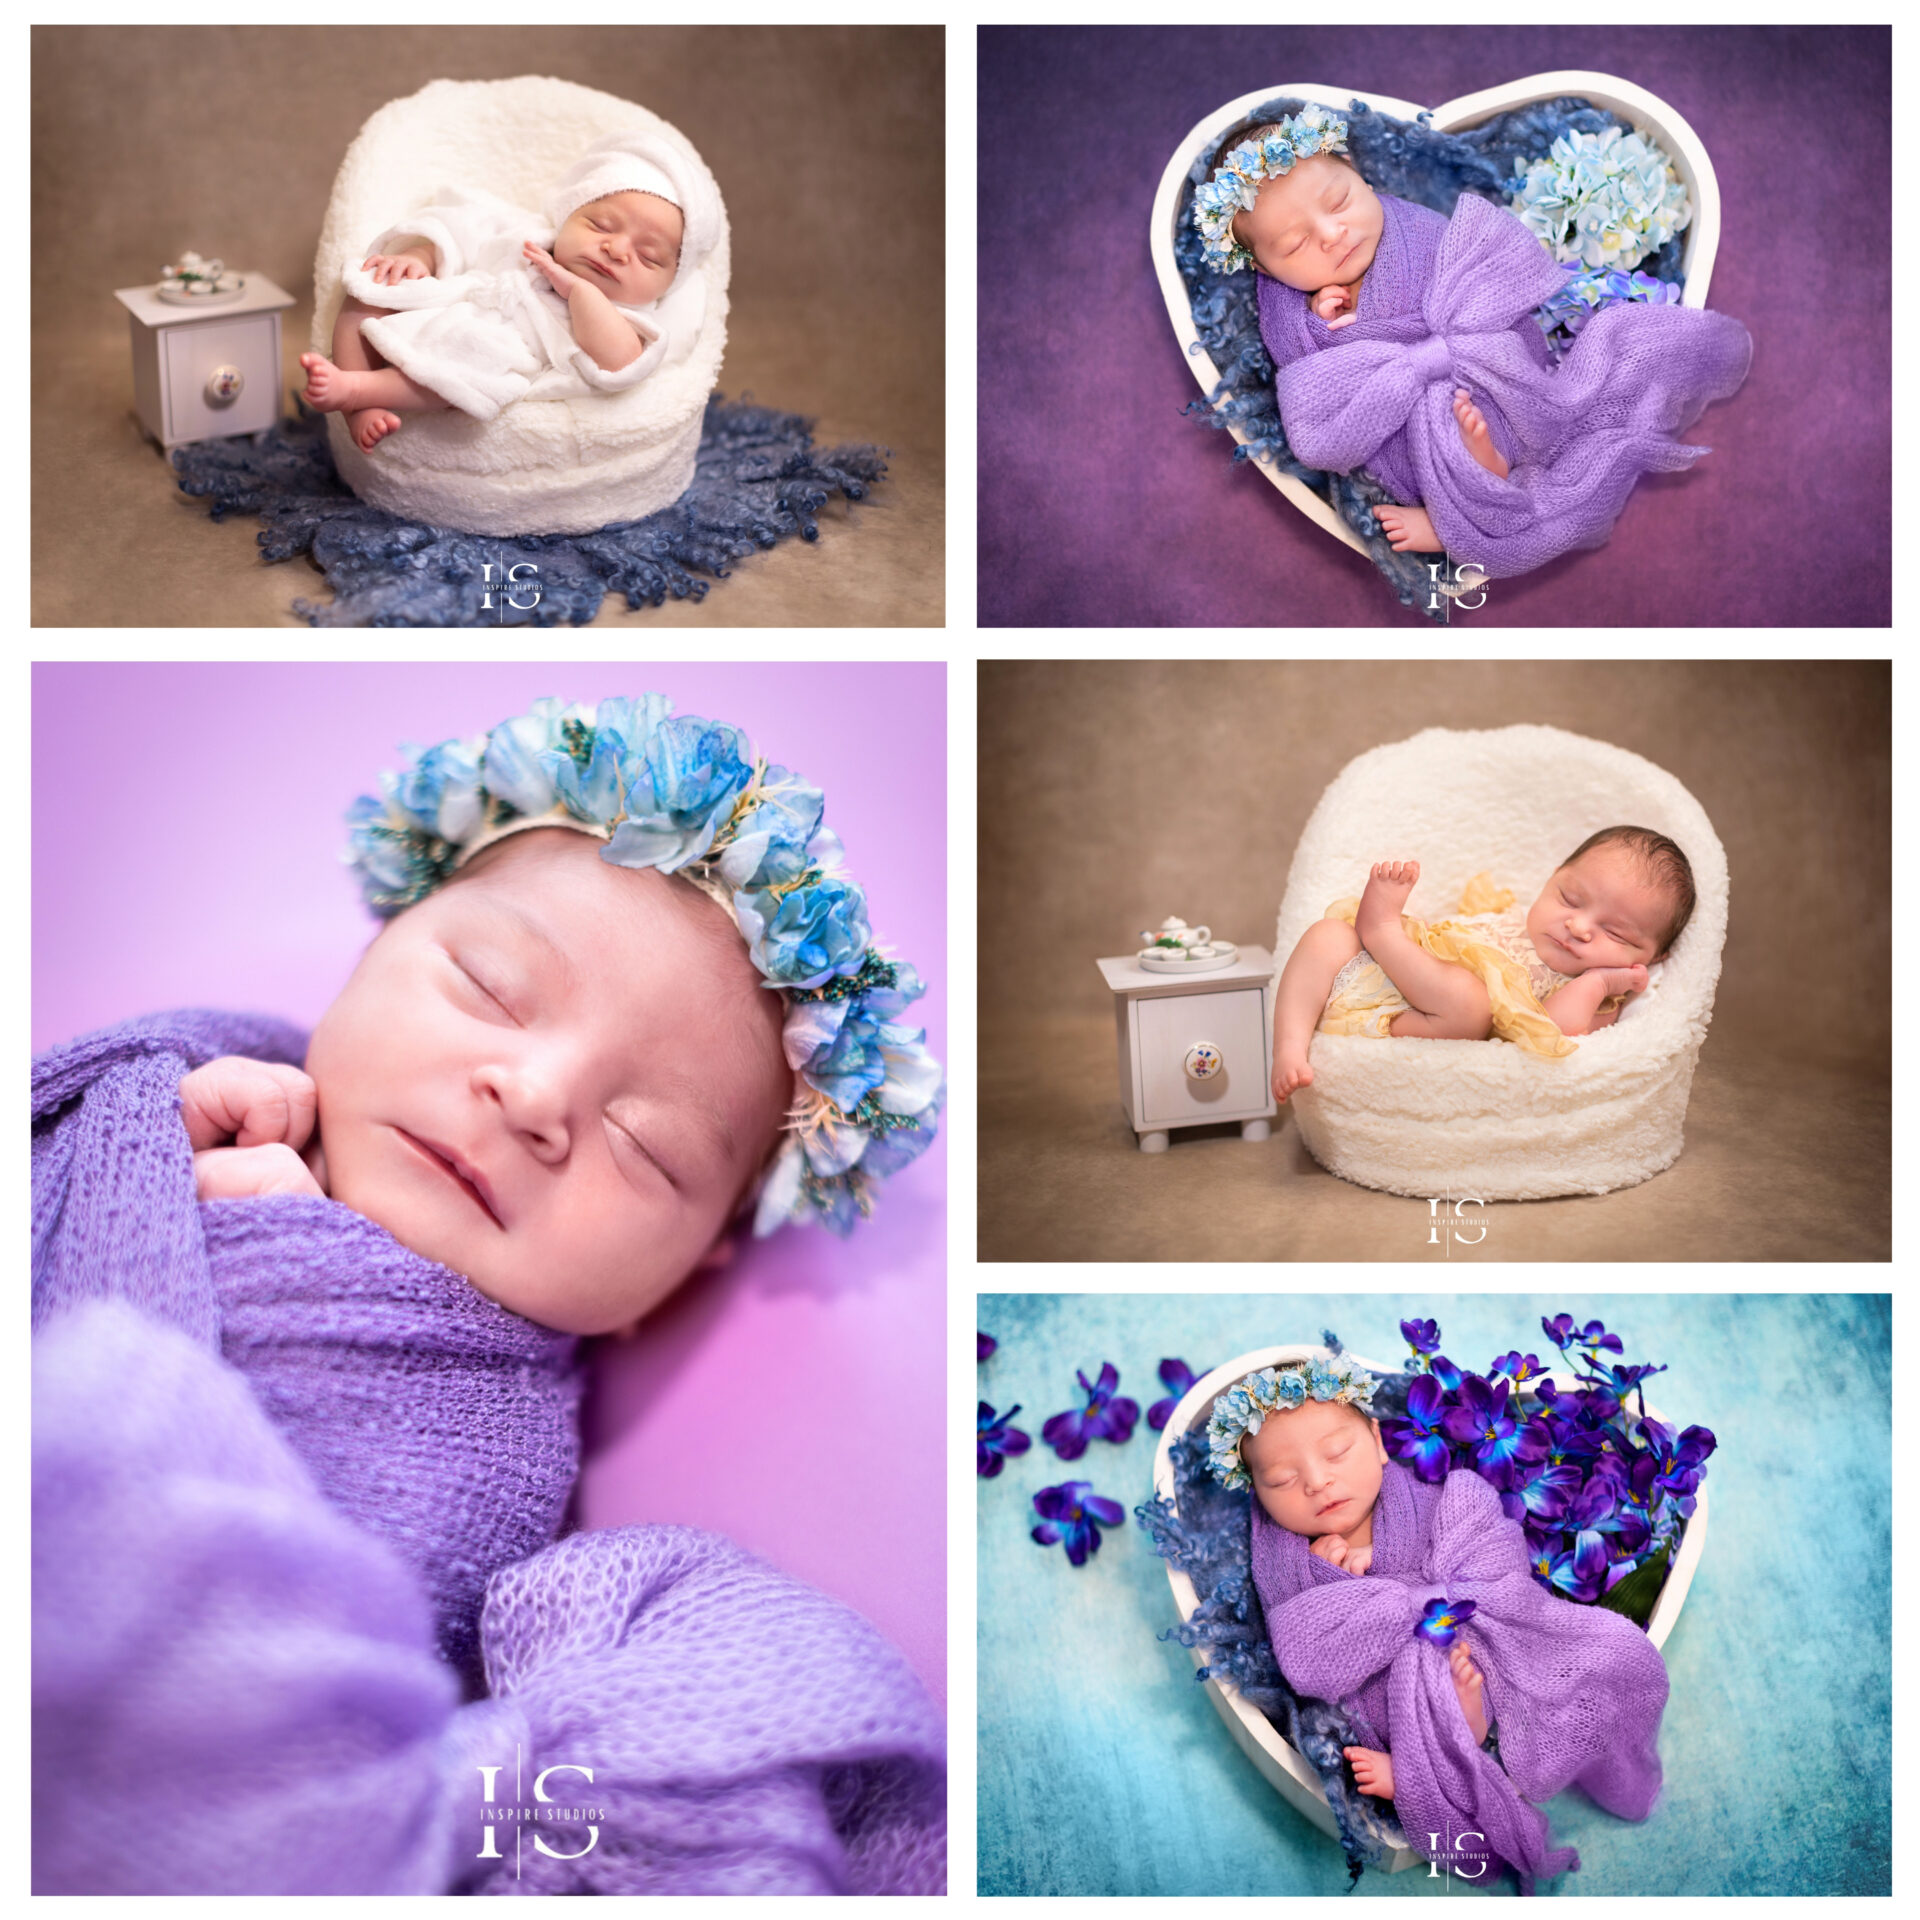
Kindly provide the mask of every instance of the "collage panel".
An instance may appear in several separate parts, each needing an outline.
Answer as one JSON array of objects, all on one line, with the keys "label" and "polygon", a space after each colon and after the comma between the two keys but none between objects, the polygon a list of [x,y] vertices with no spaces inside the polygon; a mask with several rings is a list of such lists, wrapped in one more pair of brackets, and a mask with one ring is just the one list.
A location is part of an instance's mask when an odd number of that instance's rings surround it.
[{"label": "collage panel", "polygon": [[[1196,22],[992,26],[980,31],[980,620],[986,628],[1886,628],[1892,613],[1892,47],[1887,25]],[[1752,531],[1786,524],[1820,564],[1781,568],[1754,545]],[[1778,130],[1811,117],[1834,132],[1782,167]],[[1836,307],[1823,290],[1837,248],[1856,298]]]},{"label": "collage panel", "polygon": [[[990,1261],[1885,1260],[1891,1253],[1891,1071],[1880,1010],[1891,969],[1891,668],[1876,660],[1301,661],[1085,659],[982,662],[979,679],[980,1257]],[[1781,926],[1821,927],[1822,1013],[1797,1023],[1781,1011],[1804,1000],[1805,951]]]},{"label": "collage panel", "polygon": [[[978,1887],[982,1895],[1213,1897],[1545,1892],[1623,1896],[1882,1895],[1891,1889],[1891,1297],[1884,1294],[1435,1293],[1415,1287],[1370,1294],[982,1293],[980,1311]],[[1816,1692],[1838,1710],[1793,1712]]]},{"label": "collage panel", "polygon": [[[944,1893],[945,1885],[947,1186],[946,667],[933,663],[43,663],[33,671],[34,1888],[40,1893],[256,1895]],[[845,1409],[856,1404],[888,1437],[852,1468]],[[906,786],[865,743],[884,737],[921,775]],[[316,1807],[353,1843],[315,1845]]]},{"label": "collage panel", "polygon": [[[33,261],[35,624],[47,628],[660,626],[941,628],[945,616],[945,34],[940,24],[364,24],[342,34],[296,24],[140,23],[33,27],[33,222],[50,244]],[[88,261],[78,281],[55,261]]]}]

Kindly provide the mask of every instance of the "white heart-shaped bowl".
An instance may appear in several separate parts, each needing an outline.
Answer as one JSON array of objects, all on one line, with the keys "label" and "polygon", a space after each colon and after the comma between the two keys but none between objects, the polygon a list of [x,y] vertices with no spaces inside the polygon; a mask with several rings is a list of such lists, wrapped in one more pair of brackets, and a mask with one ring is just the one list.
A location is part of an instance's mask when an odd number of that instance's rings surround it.
[{"label": "white heart-shaped bowl", "polygon": [[[1336,1840],[1339,1833],[1318,1775],[1259,1709],[1248,1703],[1231,1682],[1210,1676],[1203,1684],[1234,1739],[1260,1773],[1294,1808]],[[1216,1367],[1195,1383],[1177,1405],[1161,1435],[1154,1462],[1155,1494],[1176,1501],[1176,1485],[1171,1453],[1173,1443],[1194,1428],[1204,1428],[1216,1398],[1247,1375],[1263,1367],[1313,1358],[1331,1359],[1330,1350],[1318,1345],[1280,1345],[1249,1352]],[[1654,1648],[1663,1647],[1678,1618],[1704,1547],[1709,1499],[1703,1486],[1697,1493],[1695,1511],[1683,1524],[1679,1545],[1647,1626]],[[1167,1572],[1181,1623],[1189,1621],[1199,1602],[1190,1577],[1169,1564]],[[1395,1872],[1420,1864],[1421,1857],[1408,1846],[1393,1848],[1385,1864]],[[1346,1357],[1379,1375],[1399,1370],[1352,1354]],[[1571,1391],[1580,1383],[1569,1373],[1546,1374],[1560,1390]],[[1208,1663],[1204,1648],[1190,1649],[1195,1667]],[[1275,89],[1251,97],[1256,103],[1286,89]],[[1657,1409],[1648,1404],[1648,1415],[1665,1420]]]},{"label": "white heart-shaped bowl", "polygon": [[[1685,118],[1656,96],[1616,76],[1584,71],[1563,71],[1527,77],[1457,99],[1433,110],[1432,126],[1447,133],[1471,128],[1513,108],[1566,96],[1581,97],[1624,118],[1670,156],[1691,200],[1695,215],[1682,236],[1683,305],[1704,307],[1717,246],[1720,211],[1716,176],[1706,150]],[[1376,111],[1411,123],[1423,109],[1400,99],[1322,85],[1281,83],[1246,93],[1216,110],[1192,129],[1170,158],[1155,196],[1150,237],[1152,256],[1174,333],[1204,397],[1211,395],[1222,377],[1199,340],[1174,252],[1182,195],[1191,169],[1227,130],[1275,97],[1300,98],[1340,111],[1357,98]],[[1256,459],[1252,463],[1296,507],[1322,528],[1363,554],[1368,548],[1333,508],[1303,483]],[[1245,445],[1247,435],[1231,425],[1235,440]]]}]

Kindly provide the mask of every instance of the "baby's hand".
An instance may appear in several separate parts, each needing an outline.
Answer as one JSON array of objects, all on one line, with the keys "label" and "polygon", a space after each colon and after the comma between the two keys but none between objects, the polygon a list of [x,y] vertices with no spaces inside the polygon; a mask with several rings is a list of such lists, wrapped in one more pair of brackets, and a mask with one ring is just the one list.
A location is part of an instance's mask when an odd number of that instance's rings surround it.
[{"label": "baby's hand", "polygon": [[311,1136],[318,1111],[314,1082],[300,1069],[238,1056],[222,1056],[187,1074],[179,1085],[181,1111],[191,1145],[197,1152],[218,1147],[246,1149],[284,1143],[296,1156]]},{"label": "baby's hand", "polygon": [[1608,996],[1637,993],[1645,990],[1648,983],[1648,969],[1643,965],[1637,963],[1629,967],[1608,968],[1600,970]]},{"label": "baby's hand", "polygon": [[1355,1577],[1363,1576],[1369,1571],[1371,1559],[1371,1546],[1349,1548],[1344,1568]]},{"label": "baby's hand", "polygon": [[1327,1561],[1334,1566],[1354,1570],[1350,1564],[1350,1552],[1347,1541],[1337,1533],[1315,1537],[1310,1548],[1310,1554]]},{"label": "baby's hand", "polygon": [[387,285],[420,277],[431,277],[430,268],[415,255],[393,255],[375,254],[363,262],[363,269],[370,272],[377,284]]},{"label": "baby's hand", "polygon": [[1353,310],[1355,303],[1352,288],[1340,285],[1331,285],[1312,296],[1310,303],[1312,310],[1327,322],[1329,332],[1353,323],[1358,316]]},{"label": "baby's hand", "polygon": [[575,287],[590,284],[560,265],[549,252],[530,242],[523,243],[523,253],[528,262],[544,273],[555,292],[568,299]]},{"label": "baby's hand", "polygon": [[281,1195],[327,1197],[297,1152],[284,1142],[257,1146],[213,1148],[194,1154],[197,1197],[201,1200],[258,1197]]}]

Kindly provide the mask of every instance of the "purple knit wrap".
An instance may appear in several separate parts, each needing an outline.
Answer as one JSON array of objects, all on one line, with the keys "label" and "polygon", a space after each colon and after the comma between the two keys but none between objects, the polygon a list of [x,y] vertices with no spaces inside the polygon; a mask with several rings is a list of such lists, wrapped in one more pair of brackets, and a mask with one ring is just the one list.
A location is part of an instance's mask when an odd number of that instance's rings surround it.
[{"label": "purple knit wrap", "polygon": [[[1620,1614],[1563,1600],[1534,1581],[1522,1528],[1505,1517],[1493,1486],[1471,1470],[1455,1470],[1439,1488],[1422,1484],[1404,1465],[1389,1462],[1372,1519],[1372,1561],[1359,1578],[1311,1554],[1309,1540],[1282,1529],[1253,1504],[1252,1566],[1275,1655],[1289,1683],[1301,1694],[1342,1704],[1366,1740],[1392,1755],[1396,1809],[1411,1844],[1428,1859],[1511,1865],[1528,1893],[1537,1879],[1579,1867],[1573,1849],[1550,1847],[1546,1817],[1535,1804],[1575,1784],[1608,1811],[1636,1821],[1651,1811],[1662,1777],[1654,1742],[1669,1686],[1664,1662],[1643,1631]],[[1499,1760],[1475,1745],[1456,1694],[1446,1651],[1413,1632],[1428,1599],[1472,1600],[1477,1610],[1459,1634],[1485,1677],[1486,1711],[1498,1730]]]},{"label": "purple knit wrap", "polygon": [[34,1062],[34,1323],[82,1298],[123,1298],[219,1352],[246,1377],[263,1409],[336,1507],[392,1545],[428,1589],[444,1655],[470,1679],[478,1679],[478,1617],[488,1577],[557,1537],[578,1469],[577,1408],[582,1384],[575,1338],[543,1328],[485,1298],[465,1279],[401,1246],[383,1228],[331,1199],[283,1197],[200,1203],[176,1089],[188,1070],[226,1053],[299,1065],[306,1037],[285,1023],[190,1012],[135,1021],[54,1049]]},{"label": "purple knit wrap", "polygon": [[[942,1892],[944,1883],[944,1769],[941,1718],[901,1656],[851,1611],[715,1536],[669,1525],[607,1529],[555,1539],[574,1472],[575,1342],[511,1315],[347,1209],[319,1199],[198,1203],[176,1089],[185,1070],[224,1051],[297,1062],[303,1036],[279,1023],[195,1013],[134,1022],[34,1062],[34,1869],[36,1893],[499,1893]],[[499,1827],[489,1853],[481,1769],[492,1767],[496,1805],[531,1805],[540,1770],[564,1767],[546,1781],[550,1807],[601,1810],[590,1823]],[[460,1704],[482,1666],[490,1697]]]},{"label": "purple knit wrap", "polygon": [[[1522,574],[1567,551],[1603,545],[1641,472],[1679,470],[1710,449],[1680,444],[1672,437],[1743,383],[1752,357],[1752,339],[1737,319],[1708,310],[1629,303],[1604,308],[1586,323],[1556,369],[1531,311],[1564,284],[1565,275],[1519,218],[1472,193],[1462,193],[1450,219],[1383,193],[1383,232],[1351,323],[1331,332],[1300,291],[1261,274],[1257,302],[1262,336],[1277,367],[1277,399],[1288,442],[1301,462],[1334,473],[1367,467],[1401,505],[1423,505],[1449,554],[1497,579]],[[1511,472],[1503,481],[1482,467],[1464,445],[1451,405],[1458,386],[1468,388]]]}]

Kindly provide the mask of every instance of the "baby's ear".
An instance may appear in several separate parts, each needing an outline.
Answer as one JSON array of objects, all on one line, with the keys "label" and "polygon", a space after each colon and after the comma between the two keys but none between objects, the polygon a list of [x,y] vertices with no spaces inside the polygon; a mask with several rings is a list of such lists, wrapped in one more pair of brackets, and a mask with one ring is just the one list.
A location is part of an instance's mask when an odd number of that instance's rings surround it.
[{"label": "baby's ear", "polygon": [[738,1251],[738,1235],[730,1228],[723,1231],[696,1263],[694,1271],[699,1272],[721,1269],[731,1264]]}]

